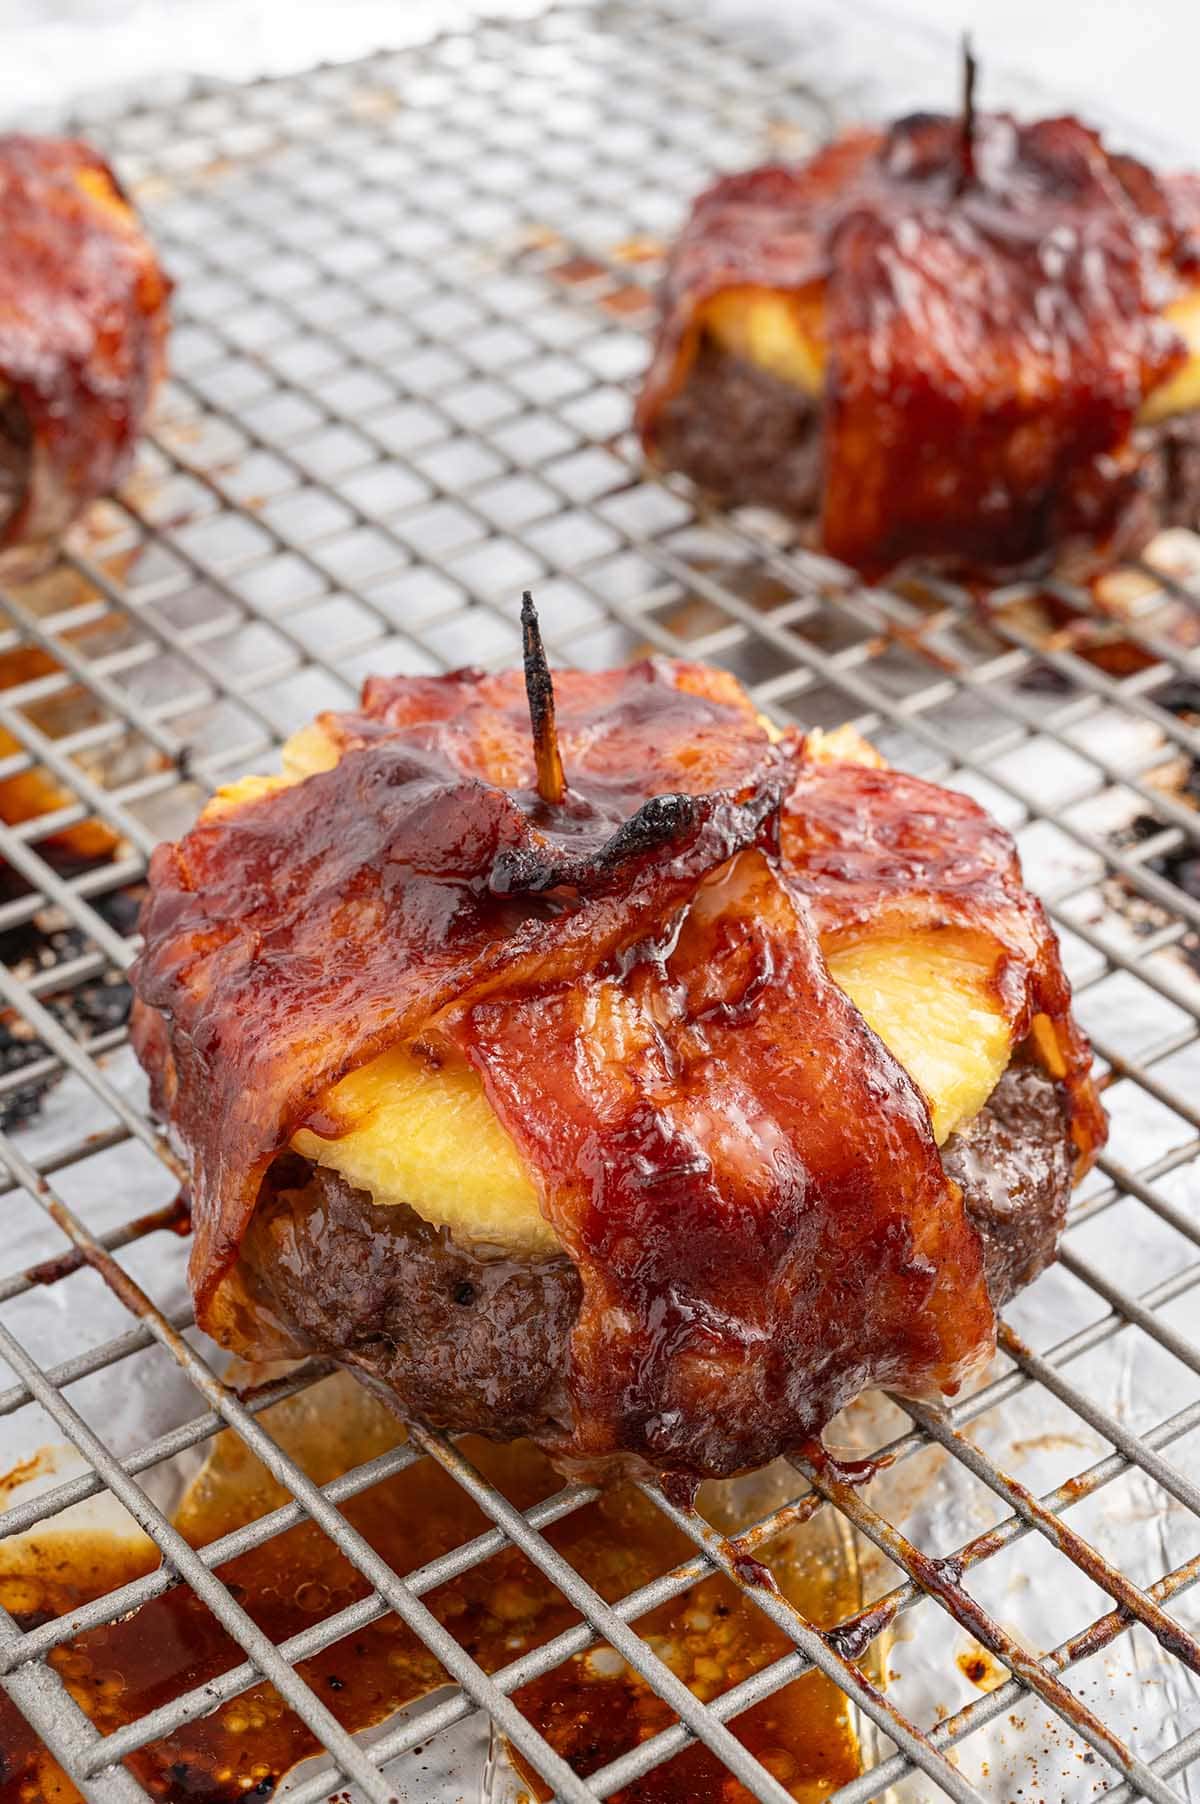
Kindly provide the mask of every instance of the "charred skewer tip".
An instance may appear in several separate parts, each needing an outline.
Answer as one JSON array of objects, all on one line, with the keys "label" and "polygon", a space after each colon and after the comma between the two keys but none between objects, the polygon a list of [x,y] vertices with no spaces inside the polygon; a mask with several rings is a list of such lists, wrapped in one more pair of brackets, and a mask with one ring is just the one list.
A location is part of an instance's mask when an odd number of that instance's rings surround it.
[{"label": "charred skewer tip", "polygon": [[554,691],[532,594],[527,590],[523,595],[521,615],[525,682],[534,744],[537,790],[546,803],[560,803],[564,799],[567,786],[557,738]]},{"label": "charred skewer tip", "polygon": [[961,43],[963,64],[962,79],[962,99],[960,133],[960,165],[957,192],[961,194],[974,183],[976,174],[975,165],[976,113],[975,97],[978,68],[969,33],[963,32]]}]

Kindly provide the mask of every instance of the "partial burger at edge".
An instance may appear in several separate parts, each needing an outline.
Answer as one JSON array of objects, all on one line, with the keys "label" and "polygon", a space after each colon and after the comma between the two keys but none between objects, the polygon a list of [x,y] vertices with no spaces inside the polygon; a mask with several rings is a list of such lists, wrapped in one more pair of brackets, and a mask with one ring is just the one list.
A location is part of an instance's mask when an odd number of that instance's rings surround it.
[{"label": "partial burger at edge", "polygon": [[989,580],[1036,573],[1053,565],[1080,577],[1144,545],[1161,526],[1200,519],[1200,175],[1157,174],[1135,159],[1109,151],[1096,133],[1069,116],[1028,123],[968,109],[963,118],[920,113],[882,130],[851,130],[802,164],[766,166],[719,180],[697,200],[667,268],[655,353],[638,403],[637,422],[650,461],[689,475],[725,504],[764,504],[811,524],[820,547],[874,579],[913,560]]}]

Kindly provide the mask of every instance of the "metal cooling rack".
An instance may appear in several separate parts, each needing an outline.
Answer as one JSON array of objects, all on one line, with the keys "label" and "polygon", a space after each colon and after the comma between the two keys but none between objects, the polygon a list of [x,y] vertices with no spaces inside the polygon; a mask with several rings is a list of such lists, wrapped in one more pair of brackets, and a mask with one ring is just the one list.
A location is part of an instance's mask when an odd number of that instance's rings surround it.
[{"label": "metal cooling rack", "polygon": [[[992,595],[985,610],[945,585],[868,593],[768,517],[703,513],[684,485],[643,483],[627,426],[660,248],[713,168],[803,150],[841,115],[941,97],[953,78],[921,48],[890,41],[886,91],[866,90],[852,73],[880,64],[871,20],[815,18],[788,44],[742,30],[734,41],[686,7],[617,4],[480,27],[409,52],[241,88],[210,87],[87,121],[138,193],[179,284],[171,382],[136,474],[43,579],[2,592],[0,728],[11,737],[0,780],[41,769],[62,789],[37,817],[0,829],[0,852],[17,877],[0,902],[0,933],[13,951],[0,991],[26,1052],[0,1075],[5,1208],[38,1210],[130,1312],[119,1334],[69,1352],[34,1330],[38,1275],[19,1270],[0,1283],[0,1355],[13,1371],[0,1414],[39,1405],[92,1469],[3,1515],[0,1536],[22,1531],[105,1489],[122,1502],[164,1553],[161,1570],[26,1634],[0,1614],[0,1681],[88,1797],[114,1804],[145,1797],[121,1757],[266,1678],[313,1729],[329,1759],[293,1796],[312,1804],[349,1780],[380,1802],[396,1790],[379,1768],[481,1707],[564,1801],[606,1798],[698,1738],[765,1804],[789,1795],[730,1732],[730,1720],[813,1665],[831,1676],[881,1732],[876,1762],[836,1798],[858,1804],[917,1770],[929,1795],[982,1796],[950,1754],[1017,1706],[1045,1705],[1094,1761],[1097,1795],[1177,1800],[1200,1739],[1184,1714],[1149,1746],[1071,1683],[1081,1662],[1123,1637],[1153,1637],[1186,1675],[1200,1672],[1186,1594],[1200,1574],[1200,1490],[1187,1439],[1200,1425],[1200,1177],[1200,820],[1194,810],[1200,742],[1200,541],[1174,533],[1092,598],[1062,586]],[[1060,926],[1083,1013],[1107,1069],[1115,1139],[1075,1209],[1049,1308],[1023,1299],[1002,1332],[1000,1373],[942,1418],[912,1404],[888,1450],[899,1463],[939,1446],[960,1481],[992,1499],[988,1529],[933,1562],[859,1490],[801,1465],[796,1473],[886,1556],[893,1579],[865,1618],[821,1632],[766,1589],[747,1592],[794,1650],[705,1705],[637,1634],[638,1617],[719,1567],[740,1583],[718,1534],[645,1487],[697,1547],[696,1559],[609,1606],[540,1533],[595,1494],[576,1484],[522,1515],[434,1433],[318,1489],[256,1419],[265,1401],[314,1381],[315,1368],[244,1402],[180,1332],[188,1318],[141,1287],[136,1255],[165,1217],[125,1219],[80,1203],[79,1173],[106,1159],[112,1190],[132,1196],[175,1164],[120,1061],[125,1029],[83,1006],[97,984],[117,982],[135,951],[124,896],[161,833],[181,827],[211,785],[271,760],[281,739],[323,706],[347,704],[365,672],[514,661],[521,587],[535,587],[558,659],[607,664],[648,646],[729,665],[781,719],[858,723],[894,760],[972,790],[1010,823]],[[73,1632],[117,1618],[181,1578],[244,1650],[244,1664],[106,1738],[94,1730],[44,1658]],[[511,1701],[517,1687],[598,1640],[612,1645],[670,1705],[678,1721],[584,1782]],[[364,1749],[296,1674],[298,1660],[392,1610],[438,1655],[454,1687],[417,1720],[401,1720]],[[523,1550],[579,1610],[583,1623],[489,1678],[433,1617],[422,1596],[508,1542]],[[257,1629],[213,1569],[307,1515],[331,1536],[373,1587],[368,1598],[278,1647]],[[339,1514],[338,1502],[421,1457],[440,1462],[477,1501],[495,1529],[416,1572],[394,1573]],[[139,1480],[226,1424],[243,1438],[295,1501],[206,1549],[186,1546]],[[934,1721],[914,1722],[853,1663],[901,1612],[919,1639],[964,1629],[1004,1665],[1005,1683]],[[969,1591],[989,1563],[1027,1536],[1040,1537],[1098,1588],[1093,1623],[1031,1652]],[[200,1414],[118,1457],[71,1398],[155,1344],[187,1375]],[[1033,1394],[1109,1450],[1037,1497],[993,1464],[974,1425]],[[1139,1474],[1193,1554],[1121,1572],[1084,1507]],[[1121,1410],[1098,1398],[1090,1355],[1137,1344],[1173,1374]],[[81,1097],[77,1134],[30,1140],[19,1099],[59,1078]],[[52,840],[90,818],[107,822],[120,843],[108,862],[65,865]],[[1131,1252],[1116,1271],[1089,1257],[1089,1231],[1107,1217]]]}]

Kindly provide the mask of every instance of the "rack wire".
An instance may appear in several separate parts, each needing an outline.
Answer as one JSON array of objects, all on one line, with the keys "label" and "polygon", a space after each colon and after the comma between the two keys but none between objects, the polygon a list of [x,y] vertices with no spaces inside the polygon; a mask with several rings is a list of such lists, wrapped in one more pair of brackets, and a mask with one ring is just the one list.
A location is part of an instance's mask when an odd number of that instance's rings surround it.
[{"label": "rack wire", "polygon": [[[0,1355],[12,1371],[0,1415],[39,1405],[88,1468],[0,1516],[0,1537],[29,1530],[85,1498],[109,1491],[163,1551],[161,1569],[25,1633],[0,1612],[0,1682],[88,1798],[111,1804],[146,1798],[123,1758],[266,1678],[314,1731],[328,1759],[290,1795],[311,1804],[350,1781],[371,1801],[395,1796],[385,1765],[481,1709],[568,1804],[607,1797],[699,1740],[764,1804],[790,1795],[730,1730],[738,1714],[815,1665],[842,1687],[879,1732],[878,1756],[836,1798],[859,1804],[916,1772],[938,1796],[983,1796],[962,1755],[985,1726],[1034,1701],[1070,1728],[1107,1799],[1179,1800],[1200,1742],[1189,1704],[1149,1746],[1071,1683],[1082,1664],[1123,1637],[1152,1638],[1184,1675],[1200,1673],[1186,1596],[1200,1574],[1200,1488],[1188,1439],[1200,1426],[1200,1175],[1200,539],[1174,532],[1088,595],[1061,583],[974,599],[945,583],[866,591],[774,518],[707,511],[683,483],[645,481],[627,427],[662,246],[712,169],[804,149],[844,117],[948,86],[931,51],[898,44],[879,92],[860,83],[868,26],[819,16],[796,38],[725,29],[682,5],[613,3],[453,32],[416,49],[244,87],[195,86],[169,105],[127,105],[85,120],[138,195],[179,285],[170,383],[135,475],[39,579],[0,592],[0,782],[38,771],[55,787],[32,817],[0,828],[0,853],[14,875],[0,903],[9,1045],[0,1081],[5,1206],[42,1212],[50,1249],[99,1274],[122,1306],[118,1331],[63,1355],[36,1325],[40,1274],[22,1267],[0,1282]],[[257,765],[319,707],[346,705],[366,672],[512,663],[519,651],[518,596],[530,584],[557,659],[600,666],[649,647],[726,664],[777,717],[828,726],[850,718],[895,761],[971,790],[1010,823],[1055,918],[1107,1082],[1115,1138],[1075,1207],[1056,1276],[1010,1312],[997,1371],[943,1417],[913,1403],[885,1451],[898,1465],[940,1448],[959,1481],[994,1499],[985,1530],[931,1558],[859,1488],[797,1461],[796,1495],[812,1491],[885,1555],[893,1577],[864,1617],[820,1630],[775,1593],[745,1584],[722,1537],[649,1484],[644,1493],[696,1546],[696,1558],[609,1605],[542,1533],[596,1495],[577,1483],[522,1513],[432,1432],[320,1488],[271,1438],[261,1409],[323,1375],[316,1365],[243,1399],[184,1334],[190,1315],[138,1281],[138,1248],[176,1224],[168,1208],[130,1218],[96,1209],[78,1176],[105,1159],[112,1192],[136,1197],[179,1178],[175,1159],[124,1074],[123,974],[137,948],[127,899],[157,838],[187,822],[207,789]],[[46,1657],[70,1636],[123,1615],[182,1580],[243,1649],[232,1670],[105,1737],[71,1699]],[[670,1706],[676,1721],[584,1780],[513,1702],[518,1687],[600,1640],[616,1650]],[[295,1670],[301,1659],[391,1610],[430,1647],[454,1683],[431,1709],[362,1746]],[[581,1623],[489,1677],[421,1600],[504,1545],[520,1547],[579,1611]],[[640,1617],[720,1569],[790,1641],[791,1651],[705,1704],[637,1633]],[[276,1647],[218,1577],[220,1564],[307,1518],[321,1526],[369,1583],[366,1598]],[[420,1458],[439,1463],[477,1502],[492,1528],[416,1571],[395,1573],[344,1517],[339,1504]],[[190,1548],[143,1488],[142,1477],[228,1426],[293,1500],[209,1547]],[[902,1616],[918,1638],[964,1630],[1002,1664],[1003,1684],[923,1723],[863,1678],[862,1651]],[[1094,1619],[1036,1650],[979,1599],[986,1567],[1034,1536],[1096,1586]],[[187,1378],[200,1412],[122,1455],[105,1445],[71,1393],[157,1345]],[[976,1428],[1032,1394],[1108,1451],[1037,1494],[1006,1474]],[[1103,1504],[1134,1473],[1175,1525],[1128,1573],[1107,1553]],[[1120,1409],[1095,1380],[1093,1356],[1136,1343],[1160,1379]],[[71,1133],[30,1139],[30,1100],[58,1081],[75,1086]],[[60,848],[89,819],[112,829],[110,856],[72,865]],[[1116,1271],[1095,1257],[1097,1223],[1129,1250]]]}]

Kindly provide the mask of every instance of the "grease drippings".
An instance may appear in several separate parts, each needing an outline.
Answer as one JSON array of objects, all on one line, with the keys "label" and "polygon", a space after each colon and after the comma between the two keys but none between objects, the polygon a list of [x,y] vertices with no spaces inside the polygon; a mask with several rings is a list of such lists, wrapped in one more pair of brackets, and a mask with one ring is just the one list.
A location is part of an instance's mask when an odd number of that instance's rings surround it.
[{"label": "grease drippings", "polygon": [[[240,1662],[240,1652],[186,1586],[175,1586],[126,1619],[78,1637],[50,1656],[74,1698],[105,1734]],[[280,1777],[319,1746],[270,1685],[261,1683],[130,1758],[129,1765],[151,1794],[175,1804],[223,1804],[269,1797]],[[581,1772],[591,1772],[670,1724],[671,1714],[612,1650],[601,1645],[516,1693],[518,1705]],[[789,1644],[725,1579],[712,1576],[637,1622],[641,1633],[699,1697],[710,1700],[786,1651]],[[482,1666],[492,1671],[572,1625],[577,1614],[518,1550],[508,1548],[425,1599]],[[39,1531],[0,1545],[0,1600],[27,1630],[158,1566],[149,1543],[107,1533]],[[812,1673],[733,1721],[732,1727],[802,1804],[815,1804],[860,1770],[856,1744],[842,1694],[822,1676]],[[220,1575],[253,1619],[278,1642],[366,1595],[368,1586],[314,1524],[306,1523],[220,1567]],[[393,1615],[386,1615],[299,1665],[300,1675],[348,1728],[363,1729],[445,1681],[439,1665]],[[545,1531],[606,1599],[613,1600],[693,1555],[692,1545],[634,1489],[625,1486]],[[425,1460],[343,1504],[347,1519],[402,1573],[484,1530],[484,1518],[453,1480]],[[342,1376],[268,1412],[271,1429],[320,1483],[398,1443],[400,1431],[385,1410]],[[175,1520],[197,1547],[286,1502],[286,1496],[242,1445],[226,1433],[180,1503]],[[818,1536],[822,1519],[798,1530],[794,1524],[761,1550],[781,1590],[818,1624],[849,1614],[860,1602],[853,1573]],[[0,1695],[0,1804],[77,1804],[78,1794],[7,1699]],[[733,1804],[749,1796],[706,1751],[694,1747],[617,1796],[632,1804]],[[521,1508],[559,1489],[562,1483],[536,1448],[468,1441],[468,1456]],[[701,1502],[727,1533],[780,1500],[763,1491],[734,1515],[722,1486]]]}]

